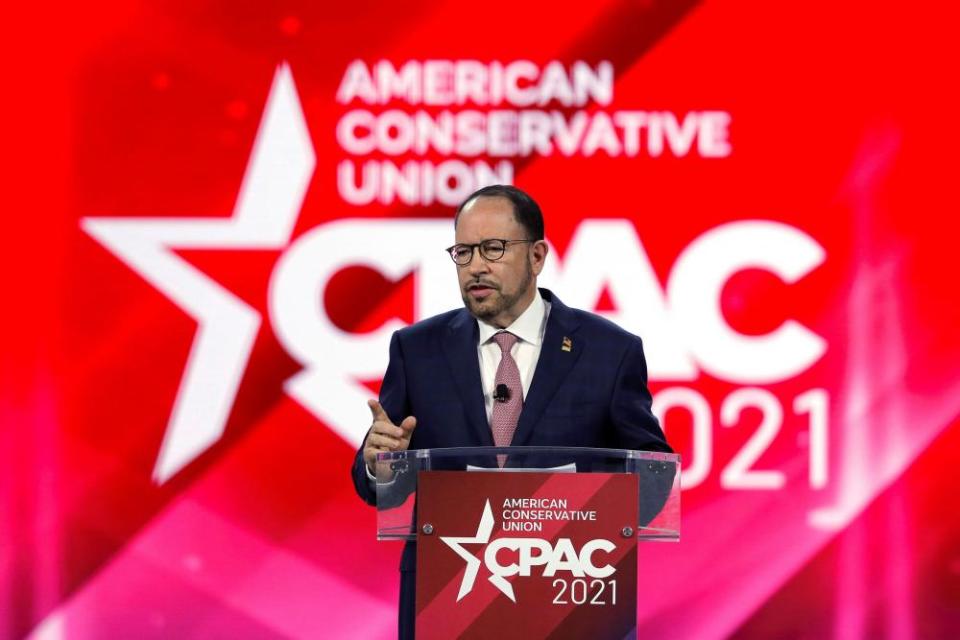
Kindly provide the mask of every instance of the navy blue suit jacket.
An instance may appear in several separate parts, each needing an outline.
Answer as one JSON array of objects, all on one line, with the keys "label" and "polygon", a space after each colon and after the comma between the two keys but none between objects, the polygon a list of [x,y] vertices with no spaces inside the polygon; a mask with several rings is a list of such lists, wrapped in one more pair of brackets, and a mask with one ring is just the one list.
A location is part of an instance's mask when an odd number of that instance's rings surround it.
[{"label": "navy blue suit jacket", "polygon": [[[651,409],[651,397],[647,387],[647,369],[640,338],[594,314],[568,307],[549,291],[541,288],[542,297],[551,304],[541,351],[513,440],[513,446],[555,446],[602,447],[672,452]],[[478,356],[479,331],[476,320],[464,307],[421,321],[395,333],[390,344],[389,363],[380,392],[380,403],[395,425],[411,414],[418,420],[410,442],[411,449],[494,445],[484,403]],[[401,562],[402,582],[401,605],[401,637],[407,636],[413,613],[412,573],[415,568],[415,545],[407,544]],[[375,505],[375,495],[366,474],[361,445],[351,471],[357,492],[367,502]],[[565,339],[569,340],[569,351],[563,348]]]}]

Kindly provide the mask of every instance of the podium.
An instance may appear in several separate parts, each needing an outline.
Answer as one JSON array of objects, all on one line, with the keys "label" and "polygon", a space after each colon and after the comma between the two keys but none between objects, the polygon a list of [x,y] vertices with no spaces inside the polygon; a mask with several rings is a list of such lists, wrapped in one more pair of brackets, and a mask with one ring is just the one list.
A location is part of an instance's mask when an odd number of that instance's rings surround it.
[{"label": "podium", "polygon": [[637,542],[643,540],[678,541],[680,529],[680,460],[677,454],[611,449],[560,447],[473,447],[379,453],[376,465],[377,539],[417,541],[416,632],[417,639],[446,638],[627,638],[636,636],[637,578]]}]

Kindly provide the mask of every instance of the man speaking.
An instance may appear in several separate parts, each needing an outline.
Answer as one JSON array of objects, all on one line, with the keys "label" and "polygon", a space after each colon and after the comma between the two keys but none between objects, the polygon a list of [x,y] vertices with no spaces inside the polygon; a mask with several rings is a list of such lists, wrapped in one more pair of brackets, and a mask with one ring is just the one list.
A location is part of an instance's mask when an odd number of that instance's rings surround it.
[{"label": "man speaking", "polygon": [[[672,452],[652,411],[642,340],[597,315],[565,306],[552,292],[536,287],[548,253],[540,207],[527,194],[513,186],[493,185],[472,193],[458,209],[454,220],[455,244],[447,249],[457,269],[464,307],[416,323],[393,334],[379,401],[368,401],[374,420],[353,464],[352,476],[358,494],[369,504],[375,504],[374,465],[377,453],[396,450],[475,446],[554,446],[603,447]],[[414,637],[416,544],[408,543],[401,557],[400,638]]]}]

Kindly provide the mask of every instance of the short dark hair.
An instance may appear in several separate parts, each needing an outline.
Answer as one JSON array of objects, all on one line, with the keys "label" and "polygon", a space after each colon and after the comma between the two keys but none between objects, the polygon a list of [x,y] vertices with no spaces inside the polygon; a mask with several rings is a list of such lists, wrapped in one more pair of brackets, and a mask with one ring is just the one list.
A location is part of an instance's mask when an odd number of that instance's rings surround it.
[{"label": "short dark hair", "polygon": [[529,240],[544,240],[544,223],[540,206],[526,193],[515,186],[498,184],[483,187],[475,191],[464,200],[456,211],[454,222],[455,228],[461,212],[465,206],[475,199],[482,197],[497,197],[504,198],[511,202],[515,219],[525,230]]}]

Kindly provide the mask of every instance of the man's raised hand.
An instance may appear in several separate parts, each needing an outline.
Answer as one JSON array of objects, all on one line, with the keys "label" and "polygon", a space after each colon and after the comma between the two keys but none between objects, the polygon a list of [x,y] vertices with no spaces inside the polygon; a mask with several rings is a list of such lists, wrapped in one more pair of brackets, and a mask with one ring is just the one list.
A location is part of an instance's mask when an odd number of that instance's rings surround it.
[{"label": "man's raised hand", "polygon": [[364,446],[363,456],[368,469],[373,473],[375,469],[376,455],[381,452],[394,451],[400,451],[408,449],[412,433],[416,425],[416,418],[412,416],[406,417],[399,426],[394,424],[378,401],[374,399],[370,399],[367,404],[371,411],[374,420]]}]

